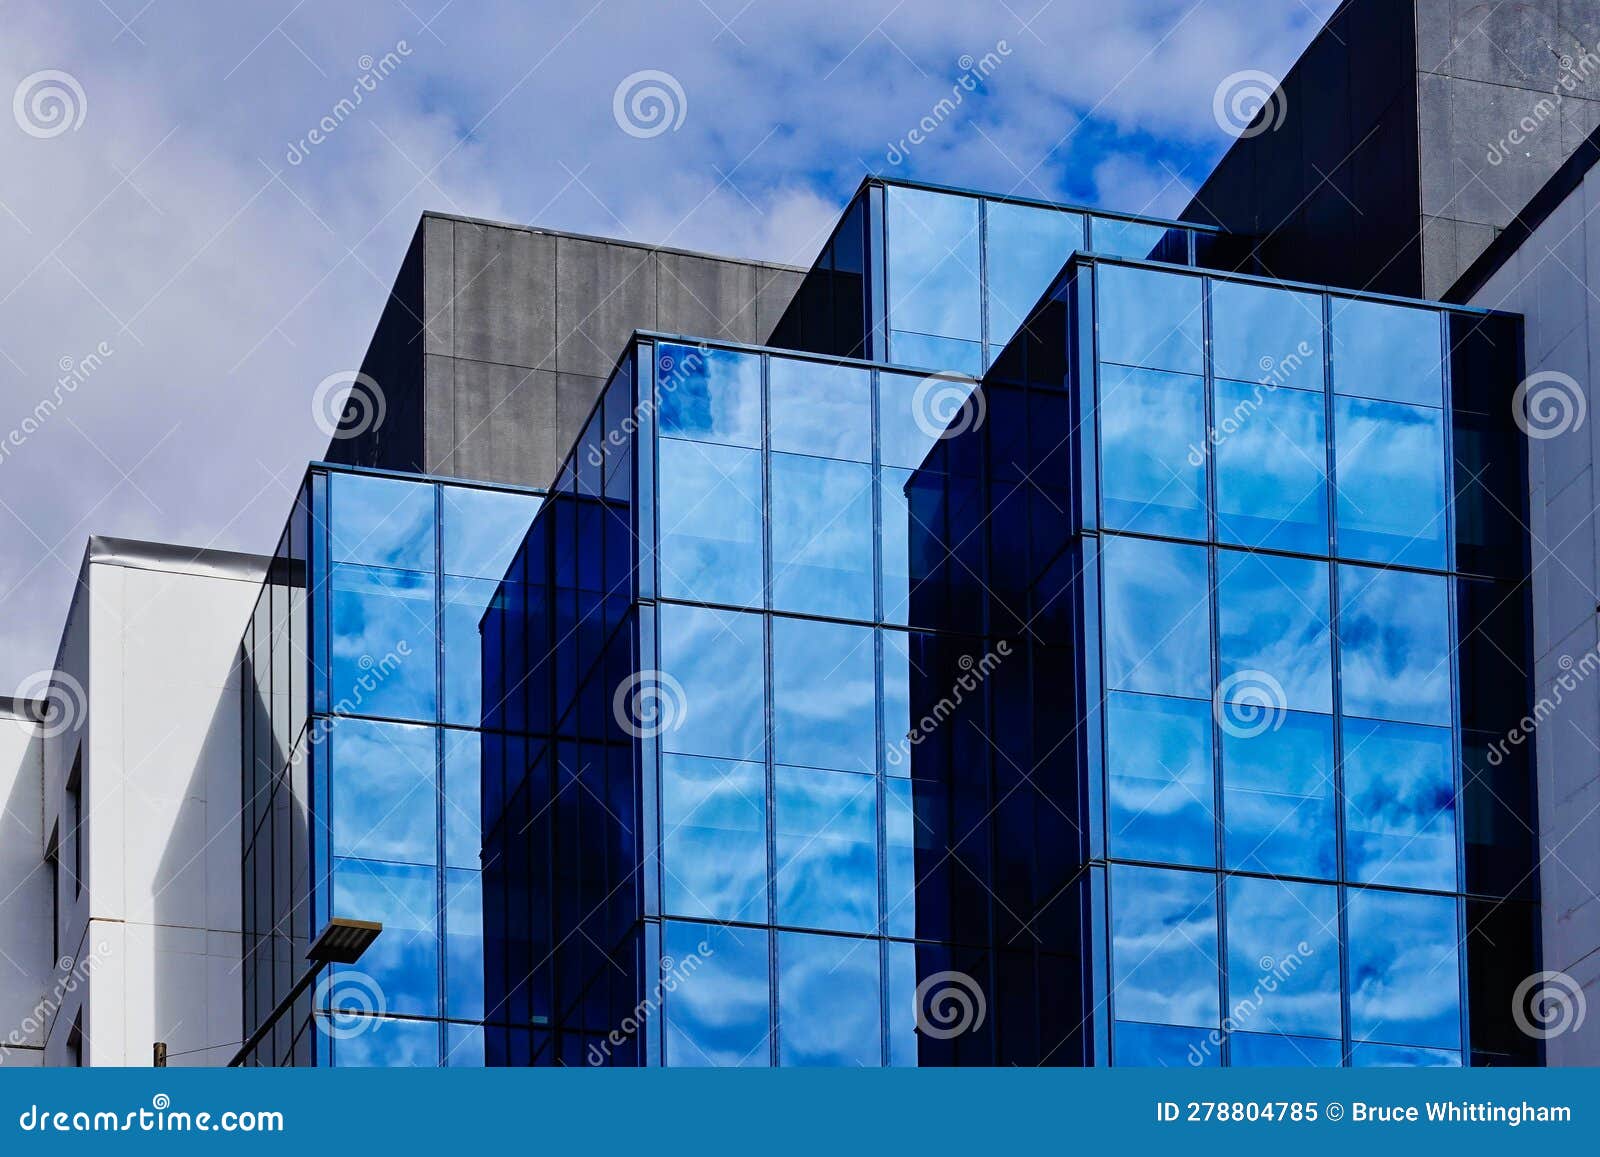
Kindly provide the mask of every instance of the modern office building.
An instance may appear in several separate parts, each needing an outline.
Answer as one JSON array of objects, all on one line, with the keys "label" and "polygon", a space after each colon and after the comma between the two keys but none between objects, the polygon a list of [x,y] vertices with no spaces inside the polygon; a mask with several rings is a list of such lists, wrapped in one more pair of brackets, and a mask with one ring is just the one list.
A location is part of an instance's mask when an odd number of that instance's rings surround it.
[{"label": "modern office building", "polygon": [[[57,1005],[13,1051],[22,1063],[144,1064],[159,1041],[173,1063],[225,1063],[249,1036],[248,1065],[1503,1065],[1595,1059],[1581,1032],[1545,1042],[1519,1011],[1543,968],[1591,980],[1593,856],[1559,853],[1594,782],[1590,715],[1559,740],[1523,723],[1580,641],[1597,565],[1568,549],[1592,455],[1583,443],[1527,442],[1519,428],[1526,314],[1528,370],[1585,332],[1571,292],[1443,294],[1482,226],[1538,234],[1534,219],[1481,221],[1429,182],[1480,121],[1434,115],[1476,105],[1482,31],[1544,45],[1534,11],[1581,32],[1566,3],[1520,5],[1511,24],[1352,0],[1291,75],[1286,125],[1239,141],[1180,222],[874,177],[864,181],[808,271],[425,214],[361,370],[383,406],[354,405],[325,462],[311,464],[270,558],[94,540],[44,707],[18,705],[7,818],[57,871],[56,910],[0,989],[7,1006]],[[310,943],[333,916],[384,924],[358,963],[327,967],[283,1014]],[[1322,147],[1344,140],[1353,161],[1330,178],[1362,224],[1324,198]],[[22,856],[0,868],[31,882],[0,920],[26,923],[45,898]],[[1556,166],[1509,155],[1494,180],[1539,182]],[[56,999],[48,989],[103,951],[110,963]],[[82,706],[58,729],[47,707],[77,683]],[[1428,239],[1454,228],[1450,262]]]}]

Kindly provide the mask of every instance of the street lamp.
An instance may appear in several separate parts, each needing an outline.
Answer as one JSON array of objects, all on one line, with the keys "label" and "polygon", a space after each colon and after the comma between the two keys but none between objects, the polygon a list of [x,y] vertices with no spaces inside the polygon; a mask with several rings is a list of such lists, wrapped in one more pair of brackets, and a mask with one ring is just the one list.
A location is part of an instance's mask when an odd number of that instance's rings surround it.
[{"label": "street lamp", "polygon": [[355,964],[383,931],[382,923],[338,917],[333,917],[306,951],[309,967],[262,1023],[241,1046],[227,1067],[239,1067],[250,1052],[272,1029],[276,1023],[311,985],[322,967],[329,964]]}]

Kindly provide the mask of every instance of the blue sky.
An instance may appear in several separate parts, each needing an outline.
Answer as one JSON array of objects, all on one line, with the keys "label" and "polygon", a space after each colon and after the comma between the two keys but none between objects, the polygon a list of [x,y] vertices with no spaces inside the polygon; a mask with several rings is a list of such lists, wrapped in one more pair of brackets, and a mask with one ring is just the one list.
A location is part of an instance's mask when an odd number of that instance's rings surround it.
[{"label": "blue sky", "polygon": [[[1242,69],[1282,76],[1334,7],[1336,0],[914,0],[616,0],[522,3],[505,0],[228,0],[6,0],[0,96],[46,69],[70,75],[74,127],[54,135],[27,105],[0,123],[0,661],[0,695],[50,663],[87,535],[96,533],[262,552],[271,548],[301,469],[327,446],[310,404],[319,381],[357,366],[419,213],[429,209],[806,264],[849,193],[867,171],[1161,214],[1176,213],[1231,139],[1212,111],[1219,83]],[[613,112],[619,84],[639,71],[669,74],[674,127],[651,136],[626,131]],[[988,74],[951,112],[938,107],[975,68]],[[61,365],[97,359],[93,373],[63,391]],[[938,122],[920,144],[905,145],[925,116]],[[334,126],[317,144],[308,135],[327,117]]]}]

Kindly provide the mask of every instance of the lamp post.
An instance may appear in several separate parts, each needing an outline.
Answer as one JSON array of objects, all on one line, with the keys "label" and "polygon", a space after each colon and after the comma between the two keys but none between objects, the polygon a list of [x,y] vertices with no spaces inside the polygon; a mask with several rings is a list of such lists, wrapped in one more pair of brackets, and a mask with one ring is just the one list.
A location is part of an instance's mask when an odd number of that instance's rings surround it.
[{"label": "lamp post", "polygon": [[263,1040],[279,1020],[314,981],[321,968],[329,964],[352,964],[357,962],[382,931],[382,923],[333,917],[306,951],[309,967],[262,1023],[244,1042],[227,1067],[239,1067],[253,1048]]}]

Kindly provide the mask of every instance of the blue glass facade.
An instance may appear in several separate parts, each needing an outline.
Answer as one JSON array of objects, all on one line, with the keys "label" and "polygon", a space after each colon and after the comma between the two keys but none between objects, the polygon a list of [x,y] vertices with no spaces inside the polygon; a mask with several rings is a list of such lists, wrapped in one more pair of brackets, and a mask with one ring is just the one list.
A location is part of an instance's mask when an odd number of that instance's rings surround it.
[{"label": "blue glass facade", "polygon": [[385,931],[357,966],[336,967],[283,1018],[246,1064],[481,1065],[483,1004],[480,798],[483,734],[481,619],[541,500],[532,493],[317,466],[307,474],[241,648],[245,706],[245,1033],[254,1032],[302,972],[306,945],[330,915],[381,921]]}]

